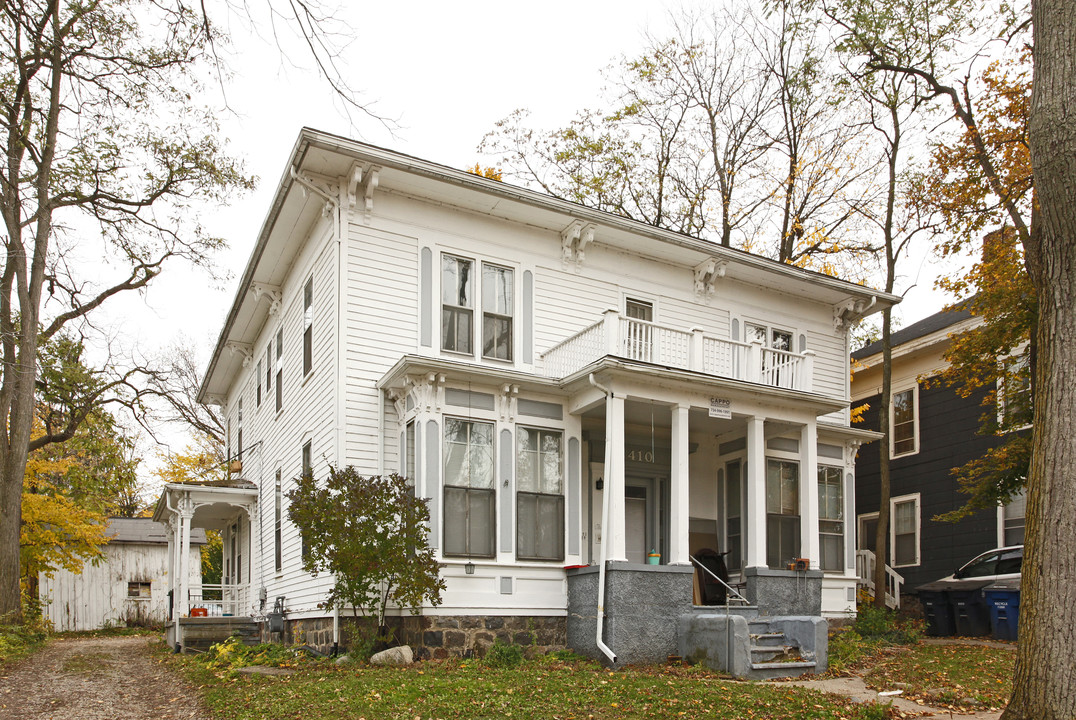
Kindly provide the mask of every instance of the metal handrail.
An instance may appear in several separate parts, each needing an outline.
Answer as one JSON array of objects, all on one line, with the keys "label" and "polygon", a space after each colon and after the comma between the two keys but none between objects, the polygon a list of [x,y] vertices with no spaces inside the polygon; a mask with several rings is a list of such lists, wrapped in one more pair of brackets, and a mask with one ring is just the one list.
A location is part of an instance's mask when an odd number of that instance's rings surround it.
[{"label": "metal handrail", "polygon": [[726,588],[729,594],[745,604],[750,604],[748,600],[737,592],[733,587],[719,577],[708,568],[703,565],[697,558],[689,554],[689,557],[693,564],[702,569]]}]

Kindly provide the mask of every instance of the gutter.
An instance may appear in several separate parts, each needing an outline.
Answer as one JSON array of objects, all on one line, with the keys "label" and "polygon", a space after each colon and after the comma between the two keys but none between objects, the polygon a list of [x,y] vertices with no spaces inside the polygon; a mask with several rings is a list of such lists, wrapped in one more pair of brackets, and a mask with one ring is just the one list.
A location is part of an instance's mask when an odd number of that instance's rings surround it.
[{"label": "gutter", "polygon": [[[601,545],[599,561],[599,578],[597,596],[596,636],[596,645],[615,666],[618,657],[603,641],[603,630],[605,611],[605,593],[608,539],[610,535],[609,530],[609,523],[611,496],[610,492],[603,490],[602,529],[604,536]],[[597,382],[592,372],[589,376],[589,383],[605,394],[607,398],[612,397],[612,392]],[[612,444],[606,438],[605,447],[605,472],[607,473],[611,462]]]}]

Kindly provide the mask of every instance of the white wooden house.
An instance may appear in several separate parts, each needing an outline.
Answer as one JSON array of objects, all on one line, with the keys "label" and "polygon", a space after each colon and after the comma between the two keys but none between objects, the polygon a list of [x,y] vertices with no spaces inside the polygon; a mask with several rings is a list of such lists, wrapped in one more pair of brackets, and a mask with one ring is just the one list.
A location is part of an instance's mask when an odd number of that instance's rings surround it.
[{"label": "white wooden house", "polygon": [[[404,472],[431,503],[430,537],[448,582],[442,605],[400,619],[400,631],[433,655],[480,650],[491,637],[531,629],[529,642],[582,646],[584,636],[620,662],[646,654],[618,652],[594,633],[627,631],[637,614],[666,617],[665,638],[677,649],[677,617],[692,610],[691,554],[705,547],[727,552],[732,576],[761,615],[839,615],[854,612],[853,472],[856,447],[877,435],[849,427],[848,323],[898,300],[884,293],[341,137],[302,130],[243,275],[201,388],[200,400],[225,408],[230,454],[241,460],[244,489],[169,486],[158,510],[179,543],[211,513],[225,532],[232,563],[226,577],[247,613],[260,614],[284,596],[290,624],[312,634],[332,627],[332,618],[320,606],[331,580],[302,572],[300,535],[287,519],[285,494],[306,466],[320,477],[329,465],[353,465],[361,474]],[[661,609],[624,604],[635,592],[620,593],[597,612],[597,587],[655,583]],[[177,620],[188,611],[181,592]],[[585,616],[586,632],[569,618]]]},{"label": "white wooden house", "polygon": [[[147,518],[110,518],[106,532],[109,542],[101,547],[103,557],[98,563],[86,563],[79,574],[62,568],[49,576],[42,572],[39,577],[39,595],[45,617],[57,631],[84,631],[111,627],[163,625],[170,617],[169,591],[172,587],[169,538],[164,526]],[[199,586],[201,573],[201,546],[207,542],[204,530],[197,529],[192,532],[186,553],[189,585],[193,590]]]}]

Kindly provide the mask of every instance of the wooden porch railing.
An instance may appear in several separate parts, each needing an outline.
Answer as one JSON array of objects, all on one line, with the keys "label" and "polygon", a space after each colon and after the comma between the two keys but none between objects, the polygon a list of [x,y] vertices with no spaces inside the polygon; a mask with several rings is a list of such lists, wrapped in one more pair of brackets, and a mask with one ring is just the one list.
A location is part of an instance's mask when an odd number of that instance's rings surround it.
[{"label": "wooden porch railing", "polygon": [[210,584],[204,583],[199,586],[193,587],[189,590],[189,605],[190,609],[199,608],[205,608],[209,617],[232,616],[245,616],[250,614],[252,603],[249,584]]},{"label": "wooden porch railing", "polygon": [[[875,593],[875,585],[874,578],[877,560],[874,552],[864,549],[856,550],[856,572],[859,584],[864,586],[873,593]],[[900,601],[901,589],[905,579],[891,567],[887,565],[885,566],[886,576],[885,600],[887,607],[895,609],[900,607]]]},{"label": "wooden porch railing", "polygon": [[602,320],[583,329],[542,354],[541,371],[548,377],[564,377],[607,355],[642,362],[794,390],[813,391],[813,351],[795,353],[765,348],[760,343],[746,343],[708,335],[700,329],[683,330],[623,316],[616,309],[605,312]]}]

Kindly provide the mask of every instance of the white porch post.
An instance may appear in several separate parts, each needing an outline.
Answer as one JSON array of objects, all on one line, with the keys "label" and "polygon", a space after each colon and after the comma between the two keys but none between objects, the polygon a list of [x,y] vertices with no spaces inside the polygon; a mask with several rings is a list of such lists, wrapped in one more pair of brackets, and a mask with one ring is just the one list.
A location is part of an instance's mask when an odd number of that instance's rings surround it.
[{"label": "white porch post", "polygon": [[180,522],[179,564],[178,595],[175,605],[179,617],[189,616],[189,589],[191,521],[194,513],[193,504],[189,497],[184,497],[179,500],[178,507]]},{"label": "white porch post", "polygon": [[801,516],[801,557],[809,558],[811,569],[820,569],[819,510],[817,467],[817,427],[816,420],[812,419],[802,426],[800,436],[801,474],[800,481],[801,486],[799,511]]},{"label": "white porch post", "polygon": [[260,534],[260,516],[258,503],[256,501],[247,506],[249,528],[248,529],[248,552],[247,575],[248,579],[247,600],[247,610],[253,609],[257,600],[257,586],[260,580],[260,561],[259,544],[255,540],[255,533]]},{"label": "white porch post", "polygon": [[747,420],[747,467],[744,475],[747,497],[746,536],[747,540],[746,557],[746,567],[767,567],[766,528],[767,524],[766,503],[766,468],[764,427],[766,418],[754,415]]},{"label": "white porch post", "polygon": [[671,444],[672,448],[670,494],[670,547],[668,560],[670,564],[690,564],[688,543],[689,527],[689,405],[679,404],[672,408],[671,429]]},{"label": "white porch post", "polygon": [[627,562],[626,551],[625,484],[625,442],[624,437],[625,399],[610,391],[606,403],[606,439],[609,463],[605,470],[605,492],[610,494],[608,501],[609,505],[608,527],[603,528],[603,541],[609,542],[606,559],[611,562]]},{"label": "white porch post", "polygon": [[169,588],[172,597],[171,620],[176,623],[180,617],[178,602],[179,589],[178,576],[179,570],[180,526],[176,515],[172,514],[168,516],[169,540]]}]

